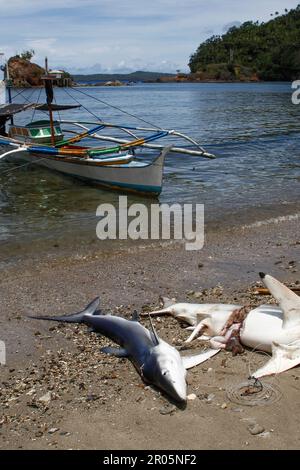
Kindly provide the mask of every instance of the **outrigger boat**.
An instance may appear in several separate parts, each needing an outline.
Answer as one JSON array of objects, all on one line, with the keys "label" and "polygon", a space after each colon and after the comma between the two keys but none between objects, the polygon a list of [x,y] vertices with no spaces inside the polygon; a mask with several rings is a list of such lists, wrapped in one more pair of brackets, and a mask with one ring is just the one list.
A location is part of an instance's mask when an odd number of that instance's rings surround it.
[{"label": "outrigger boat", "polygon": [[[54,112],[81,107],[80,103],[75,105],[58,105],[53,103],[53,80],[57,79],[57,75],[49,74],[46,61],[46,73],[44,77],[47,104],[30,103],[22,104],[10,103],[0,104],[0,146],[7,151],[0,155],[0,159],[6,159],[10,161],[23,161],[40,165],[49,169],[57,171],[106,188],[139,193],[151,196],[158,196],[162,189],[164,161],[168,152],[176,152],[208,158],[215,158],[212,154],[206,152],[196,141],[185,135],[175,131],[149,127],[137,127],[107,123],[100,120],[94,121],[84,121],[56,120],[52,117]],[[49,119],[30,122],[26,125],[14,125],[14,114],[34,108],[41,111],[46,111],[49,115]],[[192,144],[193,148],[188,148],[158,145],[153,142],[167,136],[173,136],[184,139]],[[134,153],[140,147],[160,151],[152,161],[148,162]],[[77,145],[87,138],[96,141],[108,141],[115,144],[109,147],[89,146]],[[98,133],[105,129],[116,129],[118,133],[123,132],[131,137],[126,139]],[[136,134],[141,132],[146,135],[140,137]],[[65,134],[71,135],[65,139]],[[71,125],[72,129],[65,128]]]}]

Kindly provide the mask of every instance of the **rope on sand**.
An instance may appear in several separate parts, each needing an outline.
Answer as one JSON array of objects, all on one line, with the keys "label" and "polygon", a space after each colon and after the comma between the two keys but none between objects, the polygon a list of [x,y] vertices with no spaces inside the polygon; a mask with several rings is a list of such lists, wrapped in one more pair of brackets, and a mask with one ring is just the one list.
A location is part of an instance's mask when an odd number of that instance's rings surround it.
[{"label": "rope on sand", "polygon": [[251,406],[259,406],[270,405],[275,403],[279,401],[282,397],[282,392],[276,384],[266,382],[262,383],[260,380],[252,378],[245,382],[231,386],[227,388],[227,396],[229,400],[235,403],[240,405]]}]

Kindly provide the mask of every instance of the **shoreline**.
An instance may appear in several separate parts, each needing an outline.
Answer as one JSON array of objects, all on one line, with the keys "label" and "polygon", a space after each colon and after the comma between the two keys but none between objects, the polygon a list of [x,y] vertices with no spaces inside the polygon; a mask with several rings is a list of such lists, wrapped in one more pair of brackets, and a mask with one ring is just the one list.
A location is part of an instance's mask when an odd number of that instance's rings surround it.
[{"label": "shoreline", "polygon": [[[136,249],[141,250],[160,248],[171,249],[183,245],[186,241],[164,240],[107,240],[101,241],[96,237],[97,216],[92,216],[78,228],[72,225],[66,230],[62,231],[59,226],[49,236],[47,231],[44,236],[34,237],[26,235],[18,238],[14,237],[0,242],[0,267],[4,269],[22,264],[33,263],[40,264],[40,260],[49,259],[63,260],[74,255],[75,250],[79,257],[86,255],[91,256],[121,253]],[[300,217],[299,205],[295,200],[279,204],[277,203],[265,204],[260,206],[241,208],[234,211],[225,210],[222,214],[215,214],[210,218],[205,213],[205,238],[217,232],[222,232],[223,237],[233,234],[242,233],[248,227],[275,225],[293,220],[297,221]],[[207,241],[205,241],[204,249],[206,249]]]},{"label": "shoreline", "polygon": [[[226,392],[227,388],[246,380],[249,366],[256,367],[266,360],[265,356],[249,351],[235,358],[224,352],[188,372],[188,393],[196,393],[197,399],[188,402],[185,410],[174,408],[169,414],[170,402],[153,388],[145,386],[129,361],[105,356],[98,351],[100,347],[108,344],[108,340],[90,333],[80,326],[63,326],[26,318],[30,314],[50,315],[78,311],[94,297],[100,295],[103,310],[129,317],[133,310],[150,310],[157,306],[160,296],[176,297],[178,301],[201,302],[233,302],[257,304],[272,302],[270,297],[253,297],[251,290],[259,280],[258,271],[268,272],[287,284],[299,283],[299,218],[272,219],[265,225],[256,223],[234,226],[229,230],[213,230],[208,232],[203,250],[196,252],[187,252],[181,243],[162,244],[104,252],[89,247],[54,256],[49,252],[17,262],[1,271],[0,278],[1,310],[0,323],[1,339],[5,340],[7,348],[7,365],[1,368],[2,377],[0,427],[0,447],[4,449],[15,448],[38,449],[44,448],[77,449],[156,449],[172,448],[185,449],[244,449],[294,448],[299,446],[300,436],[298,421],[290,404],[297,404],[299,389],[299,367],[273,378],[284,396],[280,401],[268,406],[239,406],[229,401]],[[176,321],[168,317],[153,320],[159,335],[174,345],[180,346],[188,334]],[[252,436],[246,428],[252,418],[266,429],[265,437]],[[52,397],[46,407],[38,399],[49,392]],[[170,425],[181,429],[180,436],[169,436]],[[196,352],[202,348],[201,343],[196,341],[192,347]],[[215,396],[208,404],[206,397],[211,394]],[[147,318],[141,322],[148,326]]]},{"label": "shoreline", "polygon": [[[204,84],[210,84],[208,83],[217,84],[251,84],[257,84],[280,83],[292,83],[288,80],[285,81],[281,80],[224,80],[173,80],[169,81],[147,80],[139,80],[132,84],[129,80],[124,80],[121,85],[105,85],[105,83],[95,83],[97,84],[87,82],[85,83],[77,83],[71,86],[67,87],[68,88],[104,87],[109,88],[119,88],[123,86],[128,86],[127,82],[131,84],[129,86],[133,86],[140,83],[145,84],[170,84],[177,83]],[[13,86],[12,89],[16,90],[27,89],[43,89],[43,85],[36,85],[38,86],[18,87]],[[58,86],[54,85],[54,88],[65,88]]]}]

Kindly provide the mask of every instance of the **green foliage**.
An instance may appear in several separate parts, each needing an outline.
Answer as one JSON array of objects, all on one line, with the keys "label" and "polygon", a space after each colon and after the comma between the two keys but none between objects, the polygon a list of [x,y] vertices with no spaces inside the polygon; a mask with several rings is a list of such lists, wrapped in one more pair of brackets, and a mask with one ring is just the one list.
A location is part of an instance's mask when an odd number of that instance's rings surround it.
[{"label": "green foliage", "polygon": [[[256,72],[261,80],[291,80],[300,77],[300,4],[296,8],[289,11],[285,9],[286,14],[279,16],[278,12],[274,13],[275,18],[270,21],[263,23],[249,21],[244,23],[239,27],[232,27],[223,36],[213,36],[200,45],[195,53],[190,56],[189,66],[192,73],[201,72],[206,70],[209,64],[236,64],[242,67],[247,67],[251,73]],[[229,67],[229,72],[233,73],[234,68]]]},{"label": "green foliage", "polygon": [[32,49],[26,51],[24,51],[20,54],[17,54],[16,56],[24,60],[26,60],[30,61],[34,55],[35,53],[36,52]]}]

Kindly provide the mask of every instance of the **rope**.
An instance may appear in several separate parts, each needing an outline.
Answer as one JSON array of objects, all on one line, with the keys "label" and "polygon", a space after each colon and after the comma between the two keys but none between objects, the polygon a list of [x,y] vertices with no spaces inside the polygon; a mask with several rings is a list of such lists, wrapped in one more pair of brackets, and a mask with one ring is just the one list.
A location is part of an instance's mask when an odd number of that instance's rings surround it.
[{"label": "rope", "polygon": [[[31,104],[31,102],[29,98],[31,97],[36,90],[34,90],[29,96],[28,98],[22,95],[22,96],[24,99],[26,101]],[[38,111],[42,112],[48,116],[48,113],[45,111],[40,110]],[[40,91],[41,93],[42,88]]]},{"label": "rope", "polygon": [[30,98],[32,97],[36,90],[34,89],[29,95],[29,97],[24,96],[23,93],[25,92],[25,88],[20,94],[21,94],[23,99],[28,102],[31,103]]},{"label": "rope", "polygon": [[[57,110],[58,115],[59,117],[59,121],[61,121],[61,118],[59,110]],[[54,101],[56,105],[57,103],[56,96],[54,93]]]},{"label": "rope", "polygon": [[[32,124],[35,115],[36,109],[36,107],[34,107],[31,119],[30,123],[31,122]],[[39,102],[39,101],[42,89],[40,89],[37,101],[37,105]]]},{"label": "rope", "polygon": [[251,379],[247,382],[245,382],[235,385],[231,386],[227,388],[227,396],[229,400],[235,403],[240,405],[251,406],[258,406],[269,405],[274,403],[278,401],[282,398],[282,393],[278,386],[267,382],[263,383],[257,379]]},{"label": "rope", "polygon": [[22,95],[25,90],[23,89],[16,94],[17,95],[12,96],[12,100],[16,98],[17,96]]},{"label": "rope", "polygon": [[25,167],[33,164],[37,164],[39,161],[47,159],[43,157],[42,157],[35,161],[27,162],[23,164],[15,166],[14,167],[14,168],[4,171],[0,171],[0,175],[3,175],[8,174],[23,167]]},{"label": "rope", "polygon": [[100,118],[95,114],[87,108],[80,102],[69,92],[68,92],[65,87],[64,89],[65,93],[69,95],[72,99],[90,114],[98,120],[101,121],[103,120]]},{"label": "rope", "polygon": [[140,117],[130,113],[115,105],[113,105],[107,102],[80,90],[76,88],[73,88],[73,90],[83,94],[107,106],[115,109],[123,113],[140,121],[152,126],[153,127],[159,130],[163,129],[162,128]]}]

